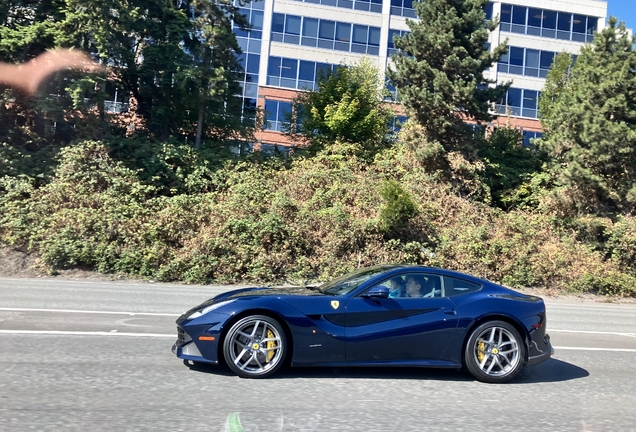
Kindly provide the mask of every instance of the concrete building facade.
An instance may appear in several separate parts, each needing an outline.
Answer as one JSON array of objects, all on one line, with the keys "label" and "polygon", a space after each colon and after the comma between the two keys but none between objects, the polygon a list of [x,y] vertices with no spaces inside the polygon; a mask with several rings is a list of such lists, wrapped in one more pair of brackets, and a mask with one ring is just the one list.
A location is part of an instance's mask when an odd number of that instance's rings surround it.
[{"label": "concrete building facade", "polygon": [[[416,18],[411,0],[259,0],[249,4],[242,10],[249,18],[254,28],[248,32],[234,29],[244,54],[240,57],[245,69],[243,92],[245,109],[256,106],[265,110],[267,123],[264,131],[258,133],[256,146],[266,151],[276,147],[284,150],[290,145],[281,132],[285,115],[291,108],[290,102],[298,90],[313,88],[319,70],[334,68],[342,62],[352,63],[367,55],[381,70],[385,70],[395,49],[392,36],[410,31],[405,20]],[[488,71],[488,76],[500,82],[513,81],[505,100],[496,105],[496,113],[507,116],[497,122],[508,121],[523,129],[526,140],[540,135],[541,128],[537,118],[537,100],[553,58],[558,52],[566,51],[576,55],[584,44],[592,41],[594,33],[605,26],[607,14],[607,0],[494,0],[487,7],[488,16],[500,16],[500,26],[490,36],[490,44],[494,47],[508,38],[509,53]]]}]

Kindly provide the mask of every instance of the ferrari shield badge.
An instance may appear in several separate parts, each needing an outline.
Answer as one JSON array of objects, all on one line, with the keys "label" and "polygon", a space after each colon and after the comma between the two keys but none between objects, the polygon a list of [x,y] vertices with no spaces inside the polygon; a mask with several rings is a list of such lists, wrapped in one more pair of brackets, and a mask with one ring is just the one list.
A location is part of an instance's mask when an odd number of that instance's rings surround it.
[{"label": "ferrari shield badge", "polygon": [[333,301],[331,301],[331,306],[335,309],[337,309],[339,306],[339,301],[335,300]]}]

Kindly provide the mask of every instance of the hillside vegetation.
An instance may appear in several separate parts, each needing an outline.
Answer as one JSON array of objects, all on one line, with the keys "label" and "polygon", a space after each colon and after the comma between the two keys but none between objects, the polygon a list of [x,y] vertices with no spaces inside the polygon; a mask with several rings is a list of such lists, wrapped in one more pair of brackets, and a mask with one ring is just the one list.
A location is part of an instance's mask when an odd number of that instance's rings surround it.
[{"label": "hillside vegetation", "polygon": [[84,265],[102,271],[150,277],[165,281],[206,282],[250,281],[266,282],[323,280],[364,265],[397,262],[417,263],[460,270],[512,286],[539,286],[567,290],[631,296],[636,294],[633,242],[636,236],[636,220],[627,216],[613,222],[609,218],[589,217],[566,219],[553,215],[520,210],[504,211],[456,196],[453,185],[432,177],[403,145],[379,153],[371,163],[347,153],[347,146],[337,146],[310,157],[299,156],[290,160],[253,158],[227,162],[216,170],[200,167],[182,178],[182,185],[195,184],[197,189],[170,196],[158,195],[159,189],[110,156],[108,147],[102,143],[88,141],[63,150],[51,183],[36,189],[29,178],[4,178],[2,185],[0,230],[2,241],[39,253],[43,263],[53,269]]}]

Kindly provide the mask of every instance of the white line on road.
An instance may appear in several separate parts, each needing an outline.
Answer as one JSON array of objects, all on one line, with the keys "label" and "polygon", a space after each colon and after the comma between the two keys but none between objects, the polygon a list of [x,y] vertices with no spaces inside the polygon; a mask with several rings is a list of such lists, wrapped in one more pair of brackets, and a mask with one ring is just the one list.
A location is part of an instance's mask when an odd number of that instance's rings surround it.
[{"label": "white line on road", "polygon": [[557,333],[574,333],[589,334],[612,335],[631,337],[636,337],[636,333],[609,332],[599,331],[594,331],[572,330],[550,329],[547,330],[548,333],[554,332]]},{"label": "white line on road", "polygon": [[567,350],[590,351],[597,351],[618,352],[625,352],[636,353],[636,349],[611,348],[589,347],[570,347],[554,346],[555,351],[558,350]]},{"label": "white line on road", "polygon": [[158,316],[177,317],[181,316],[178,314],[154,313],[127,312],[125,311],[102,311],[80,310],[54,309],[43,309],[21,308],[0,308],[0,311],[30,312],[44,312],[67,313],[99,314],[129,315],[150,316]]},{"label": "white line on road", "polygon": [[141,337],[168,338],[176,339],[176,334],[135,333],[117,332],[103,332],[97,331],[93,332],[75,331],[50,331],[28,330],[0,330],[0,334],[14,334],[37,335],[69,335],[92,336],[118,336]]}]

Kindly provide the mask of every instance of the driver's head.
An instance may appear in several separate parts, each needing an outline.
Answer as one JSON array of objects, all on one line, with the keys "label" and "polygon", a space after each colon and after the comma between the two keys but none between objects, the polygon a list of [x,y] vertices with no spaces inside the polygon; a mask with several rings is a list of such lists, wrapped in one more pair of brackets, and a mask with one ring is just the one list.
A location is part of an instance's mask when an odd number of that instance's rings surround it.
[{"label": "driver's head", "polygon": [[409,297],[422,297],[422,284],[418,277],[412,276],[408,276],[406,284],[406,292]]}]

